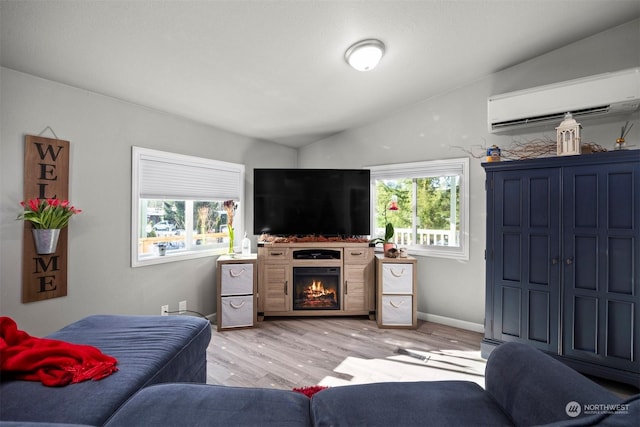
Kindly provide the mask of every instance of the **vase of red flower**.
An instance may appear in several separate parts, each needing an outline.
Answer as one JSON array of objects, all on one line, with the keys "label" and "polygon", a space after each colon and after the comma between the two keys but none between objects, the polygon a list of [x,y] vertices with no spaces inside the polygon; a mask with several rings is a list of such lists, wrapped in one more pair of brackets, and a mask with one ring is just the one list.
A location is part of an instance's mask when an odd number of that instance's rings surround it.
[{"label": "vase of red flower", "polygon": [[228,200],[224,202],[224,207],[226,211],[228,219],[228,227],[229,245],[228,254],[235,254],[234,245],[234,236],[233,221],[234,215],[237,205],[234,200]]},{"label": "vase of red flower", "polygon": [[32,232],[37,254],[50,254],[55,253],[60,232],[61,229],[67,227],[72,216],[82,211],[72,206],[68,200],[62,201],[54,198],[44,199],[35,198],[28,201],[20,203],[23,208],[23,212],[19,214],[17,219],[23,220],[31,222],[33,228]]},{"label": "vase of red flower", "polygon": [[61,229],[38,229],[34,228],[32,231],[33,236],[37,254],[51,254],[55,253],[60,232]]}]

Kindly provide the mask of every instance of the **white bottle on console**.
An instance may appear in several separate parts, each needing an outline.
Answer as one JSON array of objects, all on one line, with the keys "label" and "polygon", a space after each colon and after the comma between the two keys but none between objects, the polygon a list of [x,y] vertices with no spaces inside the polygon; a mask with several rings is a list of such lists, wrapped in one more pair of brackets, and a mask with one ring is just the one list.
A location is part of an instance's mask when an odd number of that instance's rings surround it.
[{"label": "white bottle on console", "polygon": [[248,239],[247,234],[245,231],[244,236],[244,237],[242,241],[242,254],[243,256],[247,256],[251,254],[251,242],[249,238]]}]

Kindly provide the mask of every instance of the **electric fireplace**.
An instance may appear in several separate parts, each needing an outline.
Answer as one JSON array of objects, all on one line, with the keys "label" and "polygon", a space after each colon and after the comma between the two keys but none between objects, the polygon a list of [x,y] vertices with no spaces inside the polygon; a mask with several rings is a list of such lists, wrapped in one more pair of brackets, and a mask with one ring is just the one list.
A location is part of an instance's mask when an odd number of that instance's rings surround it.
[{"label": "electric fireplace", "polygon": [[340,267],[293,267],[293,310],[340,310]]}]

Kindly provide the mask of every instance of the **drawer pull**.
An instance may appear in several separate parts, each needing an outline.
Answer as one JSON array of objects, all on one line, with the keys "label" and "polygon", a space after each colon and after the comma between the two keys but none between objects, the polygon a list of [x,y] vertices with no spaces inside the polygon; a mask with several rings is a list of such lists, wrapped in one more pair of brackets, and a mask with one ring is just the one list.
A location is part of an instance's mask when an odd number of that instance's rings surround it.
[{"label": "drawer pull", "polygon": [[351,252],[351,255],[354,256],[359,256],[363,255],[363,252]]},{"label": "drawer pull", "polygon": [[400,303],[398,304],[395,303],[391,300],[389,300],[389,303],[392,307],[396,308],[400,308],[401,305],[403,305],[404,301],[400,301]]},{"label": "drawer pull", "polygon": [[232,308],[236,309],[240,309],[241,308],[245,305],[245,301],[241,301],[240,304],[236,305],[234,305],[234,303],[230,301],[229,304]]},{"label": "drawer pull", "polygon": [[396,277],[400,277],[404,275],[404,273],[405,269],[403,268],[398,272],[397,272],[392,268],[390,268],[390,271],[392,275]]},{"label": "drawer pull", "polygon": [[285,254],[282,252],[270,252],[269,256],[281,256]]},{"label": "drawer pull", "polygon": [[246,270],[243,267],[238,273],[234,272],[234,270],[230,269],[229,272],[231,277],[238,277],[242,275]]}]

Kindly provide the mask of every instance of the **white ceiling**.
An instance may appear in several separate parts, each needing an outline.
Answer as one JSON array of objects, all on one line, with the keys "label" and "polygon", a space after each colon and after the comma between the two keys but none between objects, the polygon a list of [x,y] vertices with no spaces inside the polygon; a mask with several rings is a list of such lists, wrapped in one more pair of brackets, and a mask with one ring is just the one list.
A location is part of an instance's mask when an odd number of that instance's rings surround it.
[{"label": "white ceiling", "polygon": [[[182,116],[244,135],[298,147],[349,128],[356,127],[430,97],[474,81],[505,68],[640,16],[640,0],[559,0],[285,1],[171,1],[167,0],[91,1],[69,0],[23,1],[0,0],[0,65],[16,70]],[[343,53],[352,43],[365,38],[378,38],[386,44],[387,52],[377,69],[364,73],[353,70],[344,62]]]}]

